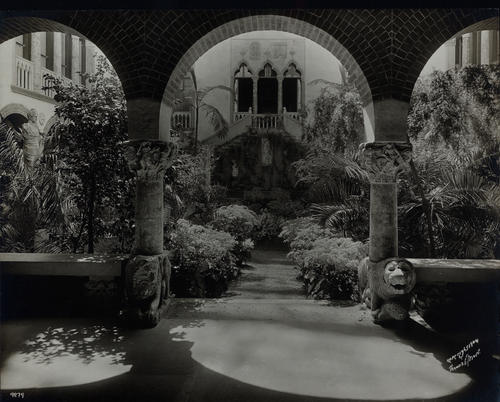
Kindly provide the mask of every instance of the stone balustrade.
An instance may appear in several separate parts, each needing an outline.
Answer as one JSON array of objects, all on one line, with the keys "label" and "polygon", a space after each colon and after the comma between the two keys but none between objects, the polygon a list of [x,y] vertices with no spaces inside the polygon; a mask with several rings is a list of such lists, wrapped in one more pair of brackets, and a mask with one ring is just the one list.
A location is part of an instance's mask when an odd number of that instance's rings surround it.
[{"label": "stone balustrade", "polygon": [[24,89],[33,90],[33,64],[32,62],[21,57],[17,56],[16,59],[16,79],[15,84],[19,87]]},{"label": "stone balustrade", "polygon": [[[50,85],[49,78],[47,75],[61,79],[64,85],[68,86],[75,83],[72,79],[56,73],[46,68],[42,67],[37,71],[35,71],[35,67],[33,62],[24,58],[17,56],[16,61],[15,81],[13,83],[16,87],[42,94],[51,98],[55,95],[55,91],[46,87]],[[37,79],[38,85],[34,84]],[[81,82],[77,82],[78,85]]]},{"label": "stone balustrade", "polygon": [[246,117],[251,115],[251,112],[235,112],[233,117],[233,121],[236,122],[245,118]]},{"label": "stone balustrade", "polygon": [[190,111],[177,111],[173,113],[172,117],[172,121],[174,129],[181,130],[191,129],[193,126],[192,118],[191,113]]},{"label": "stone balustrade", "polygon": [[282,116],[277,114],[253,114],[252,117],[252,123],[251,127],[255,129],[278,129],[282,128],[283,124]]}]

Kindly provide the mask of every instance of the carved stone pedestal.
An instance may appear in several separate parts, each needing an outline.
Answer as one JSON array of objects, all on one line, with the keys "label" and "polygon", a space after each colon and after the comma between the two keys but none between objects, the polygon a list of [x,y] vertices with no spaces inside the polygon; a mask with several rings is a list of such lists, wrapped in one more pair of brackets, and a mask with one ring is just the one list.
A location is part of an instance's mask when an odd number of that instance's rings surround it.
[{"label": "carved stone pedestal", "polygon": [[416,283],[416,276],[414,268],[410,262],[404,259],[395,257],[386,259],[376,263],[371,261],[367,257],[360,264],[358,271],[359,286],[362,300],[371,311],[373,318],[376,323],[383,323],[389,321],[396,320],[400,321],[406,319],[411,305],[411,293]]},{"label": "carved stone pedestal", "polygon": [[140,255],[133,256],[126,266],[125,279],[125,304],[124,317],[128,323],[142,327],[152,327],[157,325],[160,320],[162,310],[166,303],[170,294],[170,289],[169,284],[171,273],[171,266],[167,254],[163,254],[150,256]]},{"label": "carved stone pedestal", "polygon": [[[411,158],[412,147],[410,143],[382,142],[360,144],[361,161],[370,178],[370,237],[369,258],[360,265],[366,264],[365,268],[360,267],[360,288],[364,287],[363,280],[368,283],[367,289],[371,289],[371,300],[370,305],[374,318],[378,322],[389,320],[402,320],[406,318],[410,303],[409,293],[414,285],[410,288],[406,287],[406,294],[392,293],[394,289],[384,281],[386,268],[393,260],[406,269],[399,270],[397,274],[412,272],[410,263],[402,264],[402,260],[398,259],[397,192],[397,176],[406,169]],[[362,271],[367,278],[362,279]],[[385,288],[384,295],[379,294]]]},{"label": "carved stone pedestal", "polygon": [[157,140],[132,140],[124,143],[129,167],[137,174],[136,197],[136,217],[135,242],[132,256],[125,268],[125,303],[123,316],[129,323],[143,327],[153,327],[159,322],[162,308],[169,295],[170,265],[168,258],[163,249],[163,226],[164,222],[163,205],[164,174],[167,168],[171,166],[177,154],[176,144]]}]

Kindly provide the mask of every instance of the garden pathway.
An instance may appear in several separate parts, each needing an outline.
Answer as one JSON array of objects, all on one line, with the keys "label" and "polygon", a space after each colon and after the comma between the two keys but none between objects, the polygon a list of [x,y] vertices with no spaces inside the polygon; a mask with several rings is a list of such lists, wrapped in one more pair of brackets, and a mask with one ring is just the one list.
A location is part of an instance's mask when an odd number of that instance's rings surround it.
[{"label": "garden pathway", "polygon": [[[303,295],[293,267],[286,261],[284,251],[256,251],[251,266],[243,270],[241,279],[229,289],[226,296],[218,299],[175,299],[157,328],[145,330],[123,329],[112,322],[96,318],[57,318],[7,321],[2,328],[2,387],[6,392],[17,391],[25,392],[25,400],[56,401],[89,401],[244,402],[306,402],[361,400],[437,399],[461,391],[471,383],[471,378],[465,373],[451,373],[444,368],[447,358],[458,351],[415,322],[409,330],[385,329],[372,323],[368,313],[359,306],[332,306],[325,302],[307,300]],[[489,394],[467,395],[481,401],[493,401],[496,396],[491,389]],[[462,393],[450,400],[467,400]]]}]

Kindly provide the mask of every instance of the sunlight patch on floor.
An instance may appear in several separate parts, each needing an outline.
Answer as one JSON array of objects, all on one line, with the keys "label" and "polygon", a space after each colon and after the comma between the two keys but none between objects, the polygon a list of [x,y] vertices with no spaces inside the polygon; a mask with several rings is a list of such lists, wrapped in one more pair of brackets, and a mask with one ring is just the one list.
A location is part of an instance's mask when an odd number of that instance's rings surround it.
[{"label": "sunlight patch on floor", "polygon": [[89,363],[85,363],[79,356],[70,354],[57,357],[52,362],[45,364],[36,362],[36,358],[30,359],[28,355],[24,355],[17,353],[8,359],[2,371],[1,384],[1,389],[6,390],[13,390],[39,388],[70,386],[91,383],[120,375],[130,371],[132,365],[115,364],[112,356],[96,356],[94,360]]},{"label": "sunlight patch on floor", "polygon": [[314,329],[268,321],[204,320],[204,326],[188,328],[180,325],[170,331],[175,340],[193,342],[192,358],[209,369],[251,385],[294,394],[322,397],[354,399],[374,399],[379,400],[417,398],[438,398],[461,389],[469,384],[470,378],[464,374],[451,373],[442,368],[441,363],[430,353],[415,353],[415,348],[390,338],[363,334],[363,328],[353,325],[351,334],[342,331]]},{"label": "sunlight patch on floor", "polygon": [[49,327],[24,342],[20,349],[8,357],[2,366],[0,389],[7,390],[68,386],[85,384],[110,378],[130,371],[132,365],[125,364],[125,352],[122,347],[123,336],[120,336],[117,327],[108,328],[101,326],[91,326],[82,328],[57,328]]}]

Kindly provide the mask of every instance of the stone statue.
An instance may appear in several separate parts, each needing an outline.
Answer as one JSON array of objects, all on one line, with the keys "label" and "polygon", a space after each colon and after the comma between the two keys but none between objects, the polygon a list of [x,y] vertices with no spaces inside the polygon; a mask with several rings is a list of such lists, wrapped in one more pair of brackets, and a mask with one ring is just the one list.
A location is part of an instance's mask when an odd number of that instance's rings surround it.
[{"label": "stone statue", "polygon": [[23,153],[25,164],[30,167],[33,167],[36,162],[41,156],[43,152],[43,144],[44,140],[41,134],[37,124],[37,113],[35,109],[30,109],[27,114],[28,121],[22,125],[21,129],[23,140]]},{"label": "stone statue", "polygon": [[239,169],[238,164],[236,160],[233,160],[231,161],[232,165],[232,176],[233,178],[237,178],[239,174]]},{"label": "stone statue", "polygon": [[269,138],[263,137],[262,136],[261,143],[261,152],[262,166],[271,166],[272,164],[273,159],[272,146],[270,141]]},{"label": "stone statue", "polygon": [[358,268],[358,273],[359,287],[362,300],[371,311],[375,322],[380,323],[395,320],[404,320],[408,317],[408,313],[411,305],[411,294],[416,282],[416,276],[414,268],[410,262],[401,258],[389,258],[376,263],[371,262],[367,256],[361,262]]}]

